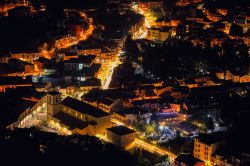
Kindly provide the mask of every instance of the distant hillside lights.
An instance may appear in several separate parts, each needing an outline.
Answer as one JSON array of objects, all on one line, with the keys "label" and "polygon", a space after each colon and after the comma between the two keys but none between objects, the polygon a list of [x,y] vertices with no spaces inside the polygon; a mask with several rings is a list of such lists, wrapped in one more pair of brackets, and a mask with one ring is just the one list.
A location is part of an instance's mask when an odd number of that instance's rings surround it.
[{"label": "distant hillside lights", "polygon": [[243,83],[250,82],[250,74],[247,74],[243,75],[231,72],[228,70],[224,71],[226,72],[217,72],[216,75],[219,79],[226,80],[231,80],[232,82],[236,82]]}]

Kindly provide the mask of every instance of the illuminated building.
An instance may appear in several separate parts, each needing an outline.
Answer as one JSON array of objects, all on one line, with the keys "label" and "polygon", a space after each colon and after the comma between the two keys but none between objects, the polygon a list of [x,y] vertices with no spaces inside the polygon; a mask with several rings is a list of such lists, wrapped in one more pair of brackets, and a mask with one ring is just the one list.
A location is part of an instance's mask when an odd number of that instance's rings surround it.
[{"label": "illuminated building", "polygon": [[78,81],[83,82],[81,81],[85,81],[90,78],[96,78],[98,77],[101,70],[101,64],[94,63],[94,61],[96,57],[92,55],[87,55],[89,56],[78,56],[78,58],[71,58],[70,60],[66,61],[64,61],[65,80],[68,83]]},{"label": "illuminated building", "polygon": [[159,0],[151,0],[143,3],[140,3],[144,6],[152,9],[161,8],[163,7],[163,1]]},{"label": "illuminated building", "polygon": [[75,28],[75,32],[77,37],[79,38],[83,36],[84,34],[84,30],[82,26],[83,25],[76,25]]},{"label": "illuminated building", "polygon": [[[29,124],[29,120],[36,117],[36,120],[41,120],[46,122],[50,125],[54,127],[62,134],[67,135],[74,134],[78,134],[85,135],[83,134],[96,135],[100,135],[106,138],[106,129],[112,127],[111,119],[111,115],[95,107],[83,102],[73,98],[68,97],[61,101],[61,93],[56,91],[52,91],[37,99],[25,99],[25,103],[29,102],[24,108],[21,112],[16,121],[11,124],[9,124],[7,128],[21,127],[21,128],[25,127]],[[48,110],[44,112],[39,112],[42,110]],[[42,106],[45,109],[41,109]]]},{"label": "illuminated building", "polygon": [[53,125],[54,126],[58,125],[59,130],[62,130],[59,132],[65,133],[67,135],[72,133],[73,134],[77,134],[84,135],[89,134],[89,130],[91,130],[88,123],[73,117],[68,114],[61,111],[62,112],[60,112],[56,114],[52,117],[50,119],[49,123]]},{"label": "illuminated building", "polygon": [[92,66],[94,62],[95,56],[94,56],[88,55],[90,56],[80,56],[77,58],[71,58],[70,60],[64,61],[64,70],[66,71],[70,71],[74,72],[76,71],[80,71],[85,67],[90,67]]},{"label": "illuminated building", "polygon": [[110,112],[115,102],[112,100],[108,98],[102,98],[102,99],[98,101],[98,107],[104,111],[106,112]]},{"label": "illuminated building", "polygon": [[8,54],[2,54],[0,58],[0,63],[7,63],[10,58],[10,55]]},{"label": "illuminated building", "polygon": [[228,13],[227,9],[217,9],[216,11],[220,14],[224,16],[226,16]]},{"label": "illuminated building", "polygon": [[243,83],[250,82],[250,75],[247,75],[246,73],[246,75],[235,72],[234,72],[227,70],[225,71],[227,72],[217,72],[216,75],[219,79],[226,80],[231,80],[232,82],[236,82]]},{"label": "illuminated building", "polygon": [[68,36],[63,37],[55,41],[55,47],[59,49],[60,48],[66,48],[77,43],[78,41],[77,37],[68,35]]},{"label": "illuminated building", "polygon": [[93,89],[97,89],[101,88],[101,80],[97,78],[91,78],[87,79],[87,80],[80,83],[80,90],[84,93],[86,93]]},{"label": "illuminated building", "polygon": [[115,126],[117,127],[108,128],[107,131],[107,140],[120,147],[127,150],[128,149],[132,148],[134,145],[134,144],[136,133],[137,132],[124,126]]},{"label": "illuminated building", "polygon": [[171,113],[172,112],[180,112],[180,104],[170,103],[171,104],[167,104],[162,111],[165,112]]},{"label": "illuminated building", "polygon": [[112,126],[111,121],[111,115],[95,107],[83,102],[73,98],[67,97],[62,102],[62,111],[74,117],[87,122],[90,122],[91,125],[93,125],[92,130],[89,132],[92,133],[94,135],[99,134],[105,136],[106,134],[106,129]]},{"label": "illuminated building", "polygon": [[77,46],[77,54],[86,55],[96,55],[101,53],[101,48],[83,48],[82,46],[78,45]]},{"label": "illuminated building", "polygon": [[170,29],[166,30],[168,29],[163,30],[165,29],[152,28],[149,28],[148,30],[147,37],[145,37],[149,40],[151,40],[157,42],[164,42],[170,35]]},{"label": "illuminated building", "polygon": [[39,59],[41,57],[41,53],[39,52],[21,52],[19,53],[9,53],[11,54],[11,58],[13,58],[17,59],[31,63],[33,63],[33,61]]},{"label": "illuminated building", "polygon": [[219,147],[225,143],[225,136],[223,136],[223,133],[215,133],[214,135],[202,134],[200,133],[198,137],[194,139],[194,146],[193,155],[194,157],[199,159],[207,163],[211,163],[211,158],[212,156],[216,151]]},{"label": "illuminated building", "polygon": [[77,59],[78,57],[76,53],[72,52],[67,52],[62,54],[63,56],[64,61],[69,61],[71,59]]},{"label": "illuminated building", "polygon": [[55,125],[60,130],[64,128],[73,133],[94,135],[99,134],[105,136],[106,136],[106,128],[108,128],[112,126],[111,121],[111,115],[107,113],[106,113],[99,109],[86,103],[80,101],[76,99],[68,97],[61,101],[61,94],[55,91],[51,92],[49,92],[47,96],[48,112],[48,121],[51,125]]},{"label": "illuminated building", "polygon": [[[95,55],[96,57],[95,61],[98,63],[112,61],[114,60],[117,54],[117,50],[111,48],[100,46],[95,47],[91,48],[84,48],[83,46],[79,45],[77,45],[77,55]],[[99,47],[101,48],[98,48]]]},{"label": "illuminated building", "polygon": [[[13,129],[16,127],[24,128],[27,125],[26,122],[33,118],[36,113],[37,115],[37,119],[40,120],[47,120],[47,114],[43,114],[45,113],[40,111],[42,111],[42,108],[45,108],[45,104],[47,101],[47,95],[43,95],[38,98],[33,98],[29,99],[23,98],[23,99],[20,104],[20,107],[17,109],[20,113],[16,119],[15,120],[15,121],[8,125],[6,128]],[[31,127],[30,125],[29,127]]]},{"label": "illuminated building", "polygon": [[32,86],[32,82],[27,79],[28,80],[21,78],[23,77],[0,77],[0,93],[3,92],[7,91],[6,90],[6,89],[13,88],[14,89],[18,87],[26,87],[30,86],[30,87]]},{"label": "illuminated building", "polygon": [[148,111],[144,109],[137,107],[133,107],[129,108],[125,108],[121,110],[116,112],[113,114],[113,118],[120,122],[124,124],[129,125],[137,123],[141,123],[144,122],[149,121],[150,118],[152,114]]}]

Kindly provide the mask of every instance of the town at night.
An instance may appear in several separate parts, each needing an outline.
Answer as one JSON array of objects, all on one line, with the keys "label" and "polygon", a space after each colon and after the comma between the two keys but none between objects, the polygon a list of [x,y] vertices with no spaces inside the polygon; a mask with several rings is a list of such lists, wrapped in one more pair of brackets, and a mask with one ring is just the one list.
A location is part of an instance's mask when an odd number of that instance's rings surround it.
[{"label": "town at night", "polygon": [[71,165],[94,166],[250,166],[250,7],[250,0],[0,0],[0,155],[0,165]]}]

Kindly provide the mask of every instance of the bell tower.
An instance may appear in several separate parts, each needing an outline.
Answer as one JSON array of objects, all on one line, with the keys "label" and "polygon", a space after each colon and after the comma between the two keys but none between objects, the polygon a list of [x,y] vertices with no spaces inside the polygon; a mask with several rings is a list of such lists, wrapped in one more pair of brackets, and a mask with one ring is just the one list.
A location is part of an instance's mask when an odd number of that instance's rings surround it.
[{"label": "bell tower", "polygon": [[48,117],[52,116],[56,114],[61,111],[61,93],[60,93],[56,91],[52,91],[48,93],[47,96],[47,111]]}]

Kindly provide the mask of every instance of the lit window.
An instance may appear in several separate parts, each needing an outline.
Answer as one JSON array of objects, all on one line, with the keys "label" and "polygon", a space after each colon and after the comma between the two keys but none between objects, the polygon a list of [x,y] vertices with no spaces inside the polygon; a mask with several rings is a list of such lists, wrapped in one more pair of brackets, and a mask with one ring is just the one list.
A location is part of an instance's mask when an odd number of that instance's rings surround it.
[{"label": "lit window", "polygon": [[83,64],[79,64],[79,70],[82,70],[83,66]]}]

